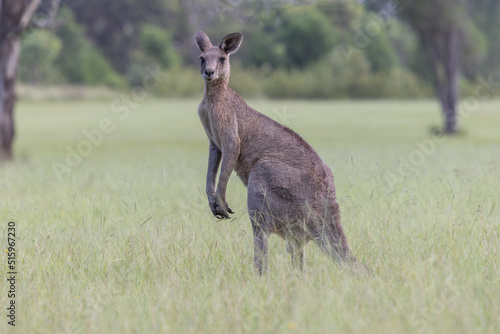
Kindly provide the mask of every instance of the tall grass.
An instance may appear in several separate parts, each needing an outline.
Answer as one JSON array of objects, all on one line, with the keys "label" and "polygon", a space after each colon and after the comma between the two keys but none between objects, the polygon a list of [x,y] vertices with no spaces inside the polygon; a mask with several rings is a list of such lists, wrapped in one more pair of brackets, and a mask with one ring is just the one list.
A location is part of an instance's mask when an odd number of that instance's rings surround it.
[{"label": "tall grass", "polygon": [[[6,224],[10,220],[16,221],[18,234],[17,331],[21,333],[273,333],[277,332],[316,333],[496,333],[500,332],[499,235],[500,162],[499,101],[485,102],[463,125],[465,134],[437,145],[434,153],[394,183],[388,183],[386,175],[397,172],[403,160],[419,148],[415,142],[429,137],[429,127],[440,123],[438,106],[431,102],[366,101],[356,102],[250,101],[251,106],[291,126],[313,145],[334,171],[344,227],[354,254],[375,271],[371,277],[343,272],[311,243],[306,249],[306,269],[302,273],[292,270],[284,242],[277,237],[271,237],[270,274],[257,278],[252,271],[252,230],[245,210],[246,190],[234,174],[229,185],[227,199],[235,213],[233,221],[217,221],[211,214],[203,194],[208,144],[196,113],[197,101],[149,100],[137,106],[126,119],[119,119],[108,102],[24,102],[17,109],[16,161],[0,166],[1,183],[0,212],[3,229],[1,245],[6,245]],[[80,131],[97,127],[102,118],[111,118],[116,128],[69,174],[64,174],[61,182],[53,170],[53,161],[64,162],[68,150],[85,138]],[[7,299],[7,284],[0,284],[0,306],[5,310]],[[8,327],[5,315],[0,323],[0,332],[7,333]],[[8,271],[2,257],[1,272]]]}]

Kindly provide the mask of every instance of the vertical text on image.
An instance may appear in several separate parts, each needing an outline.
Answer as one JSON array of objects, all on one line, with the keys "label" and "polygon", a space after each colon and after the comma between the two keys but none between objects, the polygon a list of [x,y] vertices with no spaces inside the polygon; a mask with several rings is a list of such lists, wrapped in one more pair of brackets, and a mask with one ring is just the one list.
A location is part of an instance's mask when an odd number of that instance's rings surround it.
[{"label": "vertical text on image", "polygon": [[16,313],[16,305],[15,301],[16,291],[16,277],[17,273],[16,262],[16,226],[15,222],[7,222],[7,250],[6,248],[7,255],[7,277],[6,279],[8,283],[7,296],[8,303],[7,308],[7,314],[8,324],[15,327]]}]

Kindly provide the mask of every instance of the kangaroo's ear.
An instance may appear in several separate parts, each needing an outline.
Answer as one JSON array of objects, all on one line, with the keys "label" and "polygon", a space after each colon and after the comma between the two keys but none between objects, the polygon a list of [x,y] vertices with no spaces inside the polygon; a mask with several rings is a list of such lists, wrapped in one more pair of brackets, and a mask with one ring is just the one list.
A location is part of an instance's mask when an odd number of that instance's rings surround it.
[{"label": "kangaroo's ear", "polygon": [[204,31],[200,30],[198,30],[195,34],[194,36],[199,49],[201,52],[205,52],[205,51],[213,46],[210,40]]},{"label": "kangaroo's ear", "polygon": [[223,38],[219,45],[219,46],[226,54],[230,54],[236,52],[238,49],[242,41],[243,37],[242,33],[237,32],[229,34]]}]

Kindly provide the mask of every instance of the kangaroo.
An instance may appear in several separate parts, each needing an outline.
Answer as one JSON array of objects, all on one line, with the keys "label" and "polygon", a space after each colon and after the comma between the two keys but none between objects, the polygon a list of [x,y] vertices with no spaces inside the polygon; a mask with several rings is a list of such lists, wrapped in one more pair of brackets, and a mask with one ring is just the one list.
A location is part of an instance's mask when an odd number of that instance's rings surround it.
[{"label": "kangaroo", "polygon": [[[333,174],[317,153],[305,140],[292,130],[269,118],[247,105],[243,99],[228,86],[230,74],[229,56],[237,51],[244,36],[238,32],[229,34],[222,39],[218,46],[213,46],[206,33],[200,30],[195,33],[195,39],[200,52],[200,71],[205,83],[204,96],[198,108],[198,113],[209,140],[209,157],[206,184],[206,192],[210,208],[214,216],[220,219],[226,219],[233,213],[226,200],[226,188],[231,174],[234,169],[248,191],[247,207],[253,229],[254,247],[254,265],[256,272],[260,275],[267,271],[268,253],[268,241],[270,234],[275,233],[286,240],[287,249],[290,253],[293,267],[304,268],[304,247],[309,240],[314,240],[325,253],[341,264],[350,263],[358,263],[348,246],[340,219],[339,207],[336,197]],[[217,188],[214,187],[220,164],[220,173]]]}]

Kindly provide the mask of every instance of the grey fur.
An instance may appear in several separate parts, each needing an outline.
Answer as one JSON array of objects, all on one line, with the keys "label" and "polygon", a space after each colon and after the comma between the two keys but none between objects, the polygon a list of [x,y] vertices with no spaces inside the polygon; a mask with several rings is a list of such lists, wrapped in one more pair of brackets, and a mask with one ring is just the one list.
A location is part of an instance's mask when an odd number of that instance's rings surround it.
[{"label": "grey fur", "polygon": [[[233,213],[226,201],[226,187],[231,174],[234,169],[248,190],[248,210],[254,233],[254,263],[256,271],[260,274],[266,271],[268,254],[268,239],[271,233],[275,233],[285,239],[294,266],[302,268],[304,261],[304,246],[310,240],[314,240],[324,252],[341,263],[358,263],[347,244],[346,238],[340,221],[340,213],[336,198],[333,173],[308,143],[292,130],[278,123],[248,106],[242,98],[228,87],[230,71],[229,55],[237,50],[243,38],[242,33],[233,33],[226,36],[218,46],[213,46],[206,34],[199,30],[194,36],[200,51],[200,70],[205,82],[204,97],[199,106],[198,112],[209,140],[209,158],[206,187],[209,204],[213,214],[219,218],[229,218],[229,214]],[[216,190],[215,184],[219,165],[221,166],[219,179]]]}]

